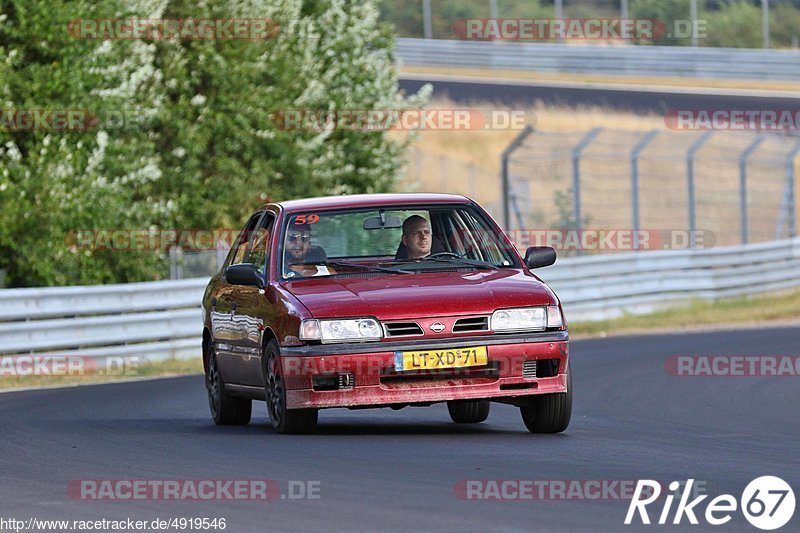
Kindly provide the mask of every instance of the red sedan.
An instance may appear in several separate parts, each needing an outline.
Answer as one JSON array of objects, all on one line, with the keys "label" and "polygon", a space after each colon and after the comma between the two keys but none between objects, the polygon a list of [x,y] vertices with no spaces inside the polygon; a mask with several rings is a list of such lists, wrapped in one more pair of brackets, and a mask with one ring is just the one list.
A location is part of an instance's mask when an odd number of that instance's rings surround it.
[{"label": "red sedan", "polygon": [[488,213],[467,197],[439,194],[379,194],[317,198],[269,204],[252,215],[219,272],[209,283],[203,299],[203,354],[210,409],[216,424],[248,424],[253,400],[264,400],[273,426],[278,433],[308,433],[316,427],[319,409],[424,406],[445,401],[455,423],[479,423],[487,419],[491,401],[519,406],[525,426],[533,433],[556,433],[566,430],[571,416],[572,392],[569,366],[567,325],[557,295],[530,270],[554,264],[557,256],[552,248],[529,248],[524,259]]}]

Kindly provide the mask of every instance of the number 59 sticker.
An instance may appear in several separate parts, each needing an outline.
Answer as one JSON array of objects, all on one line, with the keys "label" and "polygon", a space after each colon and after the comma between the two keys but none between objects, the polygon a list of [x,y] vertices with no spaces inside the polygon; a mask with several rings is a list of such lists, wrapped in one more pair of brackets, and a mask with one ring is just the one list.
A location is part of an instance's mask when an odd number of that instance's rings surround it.
[{"label": "number 59 sticker", "polygon": [[316,214],[312,214],[308,215],[300,215],[296,216],[294,223],[299,225],[308,224],[313,224],[319,221],[320,217]]},{"label": "number 59 sticker", "polygon": [[762,476],[750,482],[742,493],[741,502],[741,509],[747,520],[754,526],[763,530],[774,530],[783,526],[792,518],[795,508],[795,496],[791,488],[783,479],[772,476]]}]

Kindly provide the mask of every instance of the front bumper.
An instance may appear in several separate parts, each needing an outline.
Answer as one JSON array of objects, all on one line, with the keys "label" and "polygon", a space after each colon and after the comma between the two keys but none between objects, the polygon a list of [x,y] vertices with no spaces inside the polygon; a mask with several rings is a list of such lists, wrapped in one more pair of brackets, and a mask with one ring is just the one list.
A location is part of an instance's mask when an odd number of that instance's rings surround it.
[{"label": "front bumper", "polygon": [[[322,345],[281,348],[282,369],[287,391],[287,409],[400,405],[472,399],[518,399],[522,397],[550,393],[563,393],[567,391],[568,347],[568,335],[566,331],[517,335],[492,335],[410,342],[387,342],[356,345]],[[464,347],[487,346],[488,366],[421,372],[396,372],[394,368],[395,352]],[[323,376],[352,375],[352,386],[335,390],[315,390],[315,380]],[[550,368],[545,377],[523,378],[523,363],[536,359],[538,368]]]}]

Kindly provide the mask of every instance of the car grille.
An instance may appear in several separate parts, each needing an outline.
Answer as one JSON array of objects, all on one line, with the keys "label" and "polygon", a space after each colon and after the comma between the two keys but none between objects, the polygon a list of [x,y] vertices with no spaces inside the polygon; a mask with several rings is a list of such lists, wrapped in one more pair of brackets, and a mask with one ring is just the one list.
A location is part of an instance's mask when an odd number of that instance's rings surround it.
[{"label": "car grille", "polygon": [[458,319],[455,323],[452,329],[453,333],[471,332],[478,331],[488,331],[488,317],[474,317]]},{"label": "car grille", "polygon": [[537,360],[527,360],[524,361],[522,370],[523,378],[528,379],[533,379],[537,378]]},{"label": "car grille", "polygon": [[420,326],[415,322],[397,322],[395,323],[385,323],[384,325],[387,337],[414,336],[424,335]]}]

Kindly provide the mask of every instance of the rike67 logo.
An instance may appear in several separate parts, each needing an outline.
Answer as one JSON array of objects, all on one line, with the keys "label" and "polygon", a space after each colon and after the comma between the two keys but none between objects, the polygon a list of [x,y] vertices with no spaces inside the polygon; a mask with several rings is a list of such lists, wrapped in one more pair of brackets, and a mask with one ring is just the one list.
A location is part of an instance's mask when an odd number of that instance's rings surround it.
[{"label": "rike67 logo", "polygon": [[[679,501],[673,515],[671,523],[678,526],[684,517],[693,525],[699,524],[698,515],[711,525],[722,525],[728,523],[739,508],[749,523],[760,530],[775,530],[784,526],[791,520],[795,509],[795,495],[790,485],[780,478],[772,476],[762,476],[750,482],[744,490],[739,501],[731,494],[720,495],[707,502],[704,513],[700,513],[700,505],[709,495],[700,495],[690,501],[694,479],[688,479],[681,494],[677,494],[683,483],[676,481],[669,483],[669,491],[657,520],[658,524],[663,525],[668,523],[672,510],[673,503],[677,496]],[[637,513],[642,524],[651,524],[647,506],[659,500],[662,491],[661,484],[654,480],[639,480],[629,507],[624,524],[631,525]]]}]

